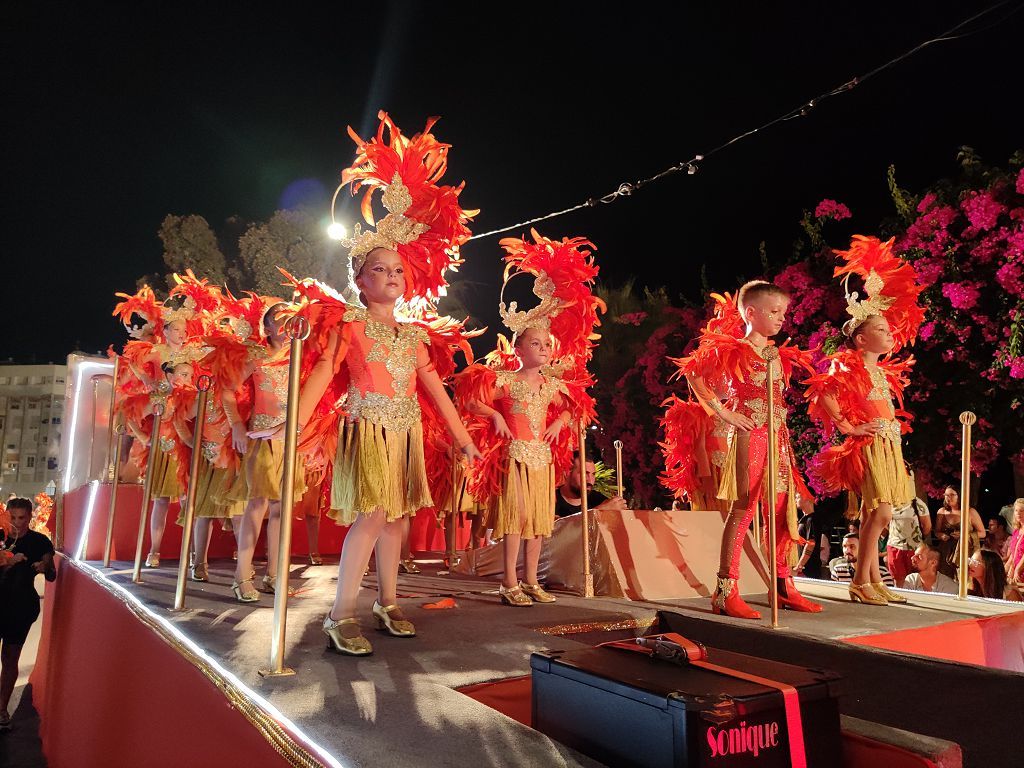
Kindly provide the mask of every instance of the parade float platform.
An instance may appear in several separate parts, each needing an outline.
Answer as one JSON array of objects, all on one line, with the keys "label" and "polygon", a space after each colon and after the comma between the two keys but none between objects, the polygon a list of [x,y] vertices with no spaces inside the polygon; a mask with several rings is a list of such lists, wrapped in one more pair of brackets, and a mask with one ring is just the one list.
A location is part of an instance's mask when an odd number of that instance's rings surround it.
[{"label": "parade float platform", "polygon": [[[801,581],[802,590],[823,600],[826,612],[816,615],[782,613],[782,628],[713,616],[705,599],[647,601],[558,594],[558,603],[517,610],[500,604],[494,579],[438,575],[439,563],[424,562],[424,573],[400,577],[399,592],[419,635],[411,640],[387,637],[363,623],[376,651],[369,659],[344,658],[328,652],[319,624],[335,593],[335,565],[293,565],[285,659],[296,675],[264,679],[257,671],[268,664],[273,609],[268,595],[255,605],[240,605],[230,595],[232,561],[214,561],[209,584],[189,584],[186,611],[173,613],[174,565],[144,572],[144,584],[132,584],[130,563],[99,564],[61,558],[59,578],[47,593],[43,639],[32,680],[45,752],[52,766],[130,765],[327,765],[578,766],[597,764],[529,727],[529,654],[535,650],[576,648],[657,631],[674,631],[709,645],[841,674],[845,765],[958,765],[961,746],[965,765],[1008,765],[1011,757],[977,727],[977,718],[1000,702],[1017,701],[1024,687],[1024,615],[1013,604],[918,595],[910,606],[866,607],[850,603],[838,586]],[[376,582],[371,570],[360,600],[360,615],[368,619]],[[458,607],[428,611],[423,605],[451,596]],[[767,614],[767,595],[750,595],[751,602]]]},{"label": "parade float platform", "polygon": [[[250,606],[236,602],[230,590],[234,570],[230,556],[211,559],[210,583],[187,583],[185,611],[172,612],[178,562],[166,545],[162,568],[143,570],[143,584],[132,583],[129,553],[138,525],[138,499],[122,490],[115,532],[117,560],[104,569],[98,559],[105,532],[105,484],[94,482],[64,496],[65,551],[86,557],[60,556],[58,580],[47,586],[39,655],[31,678],[45,755],[53,768],[116,765],[467,766],[589,766],[597,763],[530,727],[530,653],[542,650],[570,650],[657,632],[676,632],[707,646],[833,672],[842,677],[843,752],[837,766],[1010,766],[1014,758],[977,721],[1024,694],[1024,605],[909,592],[910,606],[869,607],[849,602],[844,585],[798,579],[800,590],[824,604],[823,614],[781,613],[781,627],[712,615],[708,598],[713,582],[721,519],[715,512],[595,512],[590,529],[593,571],[605,596],[584,599],[573,586],[582,557],[580,515],[558,520],[541,562],[549,584],[562,584],[555,604],[516,609],[500,604],[493,570],[494,546],[468,552],[458,573],[444,574],[432,515],[420,515],[412,537],[420,555],[423,574],[399,576],[399,598],[418,631],[416,638],[392,638],[375,631],[369,617],[376,586],[374,570],[364,577],[358,612],[376,653],[364,659],[328,653],[320,624],[335,595],[337,550],[322,546],[325,565],[312,566],[298,553],[292,566],[284,659],[295,675],[263,678],[258,671],[269,666],[273,616],[271,595]],[[740,586],[749,601],[768,616],[762,561],[753,545],[746,547]],[[325,520],[323,542],[339,541],[337,528]],[[426,609],[443,598],[453,598],[454,608]],[[305,539],[299,522],[293,539]]]}]

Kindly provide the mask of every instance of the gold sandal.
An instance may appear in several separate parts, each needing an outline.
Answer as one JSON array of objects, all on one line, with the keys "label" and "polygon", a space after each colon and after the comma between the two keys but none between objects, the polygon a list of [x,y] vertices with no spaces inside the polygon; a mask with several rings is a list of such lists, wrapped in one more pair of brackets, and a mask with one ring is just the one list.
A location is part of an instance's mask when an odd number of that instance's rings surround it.
[{"label": "gold sandal", "polygon": [[518,607],[525,607],[533,605],[533,601],[524,591],[519,584],[511,588],[506,588],[503,584],[499,588],[499,594],[503,602],[511,606]]},{"label": "gold sandal", "polygon": [[397,637],[413,637],[416,633],[414,625],[403,616],[400,608],[395,604],[382,607],[376,599],[373,605],[372,612],[378,623],[378,628],[383,631],[387,631],[390,635]]},{"label": "gold sandal", "polygon": [[545,591],[541,585],[537,584],[530,585],[523,582],[519,582],[518,587],[531,599],[536,602],[543,603],[551,603],[556,602],[556,597]]},{"label": "gold sandal", "polygon": [[309,564],[315,566],[319,566],[323,564],[323,560],[322,556],[318,553],[309,553]]},{"label": "gold sandal", "polygon": [[327,649],[343,655],[360,656],[367,656],[372,654],[372,647],[369,641],[363,636],[357,618],[334,620],[328,614],[323,623],[323,631],[328,637]]},{"label": "gold sandal", "polygon": [[194,564],[190,569],[190,577],[193,582],[209,582],[208,563]]},{"label": "gold sandal", "polygon": [[851,601],[871,605],[888,605],[888,602],[883,595],[876,592],[871,584],[856,584],[852,582],[849,585],[849,594]]},{"label": "gold sandal", "polygon": [[151,552],[147,555],[145,563],[146,567],[151,568],[159,568],[160,564],[160,554],[158,553]]},{"label": "gold sandal", "polygon": [[399,561],[399,570],[404,573],[409,574],[417,574],[421,573],[421,570],[412,558],[410,558]]},{"label": "gold sandal", "polygon": [[[240,582],[233,582],[232,589],[238,601],[244,603],[253,603],[259,601],[259,594],[253,583],[254,575]],[[250,584],[250,591],[242,590],[245,584]]]},{"label": "gold sandal", "polygon": [[872,582],[871,585],[873,589],[889,603],[904,604],[908,602],[907,598],[890,590],[884,583],[876,583]]}]

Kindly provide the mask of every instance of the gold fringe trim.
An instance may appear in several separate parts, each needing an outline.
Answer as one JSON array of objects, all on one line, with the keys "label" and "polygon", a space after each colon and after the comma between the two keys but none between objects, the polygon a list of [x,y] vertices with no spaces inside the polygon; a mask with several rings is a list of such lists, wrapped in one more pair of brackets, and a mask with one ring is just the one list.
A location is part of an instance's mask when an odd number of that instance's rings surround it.
[{"label": "gold fringe trim", "polygon": [[[284,440],[266,440],[251,440],[243,460],[244,473],[247,492],[246,499],[263,498],[273,501],[279,501],[284,464]],[[294,498],[300,498],[306,491],[304,463],[297,458],[295,467],[294,490]],[[238,500],[232,492],[230,500]]]},{"label": "gold fringe trim", "polygon": [[554,464],[535,469],[514,459],[509,458],[502,493],[492,501],[488,514],[487,527],[493,529],[492,538],[499,541],[506,534],[521,534],[523,538],[550,537],[554,525],[555,493]]},{"label": "gold fringe trim", "polygon": [[862,500],[862,505],[872,510],[882,503],[888,503],[896,507],[904,506],[914,498],[915,494],[912,482],[906,470],[900,443],[888,439],[881,435],[876,435],[872,443],[865,446],[862,451],[865,467],[864,478],[859,494]]},{"label": "gold fringe trim", "polygon": [[341,525],[350,525],[361,515],[370,515],[378,509],[384,510],[388,522],[416,513],[419,509],[434,506],[427,479],[421,423],[416,423],[407,431],[391,429],[364,419],[344,423],[335,461],[329,516]]},{"label": "gold fringe trim", "polygon": [[250,722],[280,756],[293,768],[327,768],[327,764],[319,759],[300,744],[268,713],[251,701],[246,694],[171,633],[150,614],[128,599],[118,590],[113,588],[99,572],[89,567],[84,567],[74,560],[59,554],[63,561],[62,565],[69,564],[89,575],[99,586],[113,595],[140,621],[196,668],[217,688],[222,692],[229,704]]},{"label": "gold fringe trim", "polygon": [[178,466],[175,457],[169,452],[164,451],[158,448],[155,463],[152,481],[152,488],[151,492],[152,498],[163,498],[176,499],[184,495],[185,491],[178,479]]}]

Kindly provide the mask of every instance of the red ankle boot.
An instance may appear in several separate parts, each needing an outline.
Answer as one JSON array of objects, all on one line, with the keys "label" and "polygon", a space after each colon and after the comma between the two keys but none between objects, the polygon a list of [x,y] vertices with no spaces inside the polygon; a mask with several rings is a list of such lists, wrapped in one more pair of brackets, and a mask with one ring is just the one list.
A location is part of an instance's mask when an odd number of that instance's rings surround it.
[{"label": "red ankle boot", "polygon": [[778,596],[779,606],[791,610],[802,612],[817,613],[823,611],[822,606],[807,599],[798,592],[792,578],[780,579],[779,580]]},{"label": "red ankle boot", "polygon": [[747,605],[738,592],[737,584],[735,579],[718,577],[716,590],[712,600],[712,609],[714,614],[719,615],[723,614],[734,618],[751,619],[761,619],[761,614]]}]

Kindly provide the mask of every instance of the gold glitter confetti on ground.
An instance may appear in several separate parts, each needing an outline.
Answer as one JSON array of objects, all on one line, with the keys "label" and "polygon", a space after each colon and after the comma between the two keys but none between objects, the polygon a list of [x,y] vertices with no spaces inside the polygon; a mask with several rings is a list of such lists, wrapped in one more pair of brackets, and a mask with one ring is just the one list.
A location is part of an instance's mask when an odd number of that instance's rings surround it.
[{"label": "gold glitter confetti on ground", "polygon": [[657,616],[646,618],[629,618],[582,623],[566,624],[537,628],[540,633],[559,636],[598,631],[612,631],[632,629],[645,629],[654,625],[657,621]]}]

